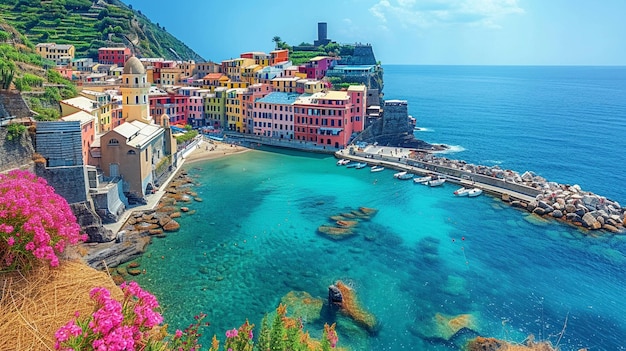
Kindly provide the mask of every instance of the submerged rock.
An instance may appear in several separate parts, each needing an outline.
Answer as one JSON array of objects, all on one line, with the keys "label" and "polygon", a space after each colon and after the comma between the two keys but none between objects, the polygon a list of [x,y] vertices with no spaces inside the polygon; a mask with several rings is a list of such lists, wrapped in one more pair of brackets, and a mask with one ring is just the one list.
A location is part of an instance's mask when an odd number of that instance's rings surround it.
[{"label": "submerged rock", "polygon": [[462,314],[454,316],[449,316],[437,312],[431,320],[421,324],[417,328],[417,332],[423,337],[429,339],[440,339],[448,341],[463,329],[467,329],[477,333],[479,333],[479,327],[476,318],[473,314]]}]

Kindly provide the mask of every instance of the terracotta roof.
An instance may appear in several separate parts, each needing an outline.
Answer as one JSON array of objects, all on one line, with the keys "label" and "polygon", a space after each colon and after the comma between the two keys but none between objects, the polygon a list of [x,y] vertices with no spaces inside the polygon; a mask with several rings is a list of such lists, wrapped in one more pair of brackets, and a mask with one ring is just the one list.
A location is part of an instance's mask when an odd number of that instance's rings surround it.
[{"label": "terracotta roof", "polygon": [[205,76],[202,78],[206,80],[217,79],[221,78],[224,75],[221,73],[210,73]]}]

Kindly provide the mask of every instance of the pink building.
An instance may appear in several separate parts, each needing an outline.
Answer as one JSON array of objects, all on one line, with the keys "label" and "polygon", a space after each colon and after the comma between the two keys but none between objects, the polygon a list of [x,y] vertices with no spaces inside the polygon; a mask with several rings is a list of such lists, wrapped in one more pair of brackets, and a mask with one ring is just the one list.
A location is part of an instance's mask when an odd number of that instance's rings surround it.
[{"label": "pink building", "polygon": [[127,59],[131,57],[131,52],[129,48],[125,47],[108,47],[98,49],[98,62],[101,64],[115,64],[121,67],[123,67]]},{"label": "pink building", "polygon": [[325,77],[327,70],[331,69],[334,65],[337,59],[330,57],[323,56],[319,56],[311,59],[303,65],[299,66],[299,73],[305,73],[308,79],[312,79],[319,80]]},{"label": "pink building", "polygon": [[253,109],[253,134],[280,139],[288,139],[290,140],[294,138],[294,104],[300,95],[296,93],[272,92],[266,96],[255,101]]},{"label": "pink building", "polygon": [[184,87],[178,90],[179,94],[188,98],[186,113],[186,121],[194,127],[198,127],[206,125],[204,118],[204,105],[203,101],[206,94],[210,93],[210,89],[202,89],[194,87]]},{"label": "pink building", "polygon": [[247,91],[243,95],[243,108],[242,106],[243,112],[244,120],[243,120],[245,133],[249,134],[253,133],[254,127],[253,112],[254,114],[254,104],[256,100],[265,97],[273,91],[272,85],[267,83],[258,83],[252,85],[248,87]]},{"label": "pink building", "polygon": [[95,137],[95,120],[94,116],[86,112],[82,111],[79,111],[74,113],[67,116],[61,118],[62,120],[67,122],[72,121],[76,121],[80,123],[81,133],[81,143],[83,163],[85,165],[91,164],[90,153],[90,148],[94,141]]},{"label": "pink building", "polygon": [[189,104],[189,97],[170,92],[165,95],[152,95],[149,97],[150,111],[150,116],[160,116],[164,114],[168,114],[171,125],[187,125],[187,116]]},{"label": "pink building", "polygon": [[294,134],[296,139],[336,148],[341,148],[348,145],[354,133],[362,131],[364,126],[365,102],[366,90],[365,86],[355,86],[346,91],[331,91],[324,93],[316,93],[312,95],[303,95],[294,103]]}]

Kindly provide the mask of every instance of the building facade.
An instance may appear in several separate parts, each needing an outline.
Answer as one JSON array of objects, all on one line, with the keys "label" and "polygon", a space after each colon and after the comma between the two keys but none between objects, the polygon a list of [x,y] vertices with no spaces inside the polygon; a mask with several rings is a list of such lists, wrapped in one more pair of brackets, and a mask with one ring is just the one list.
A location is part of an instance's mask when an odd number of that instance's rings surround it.
[{"label": "building facade", "polygon": [[98,48],[98,62],[102,64],[114,64],[121,67],[124,66],[125,62],[132,56],[130,48],[124,47],[107,47],[103,48]]}]

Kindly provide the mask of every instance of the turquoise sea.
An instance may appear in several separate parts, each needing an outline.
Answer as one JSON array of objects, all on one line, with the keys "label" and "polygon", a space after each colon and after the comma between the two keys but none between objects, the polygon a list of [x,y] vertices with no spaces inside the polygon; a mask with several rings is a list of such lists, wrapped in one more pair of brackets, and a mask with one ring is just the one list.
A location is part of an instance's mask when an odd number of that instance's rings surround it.
[{"label": "turquoise sea", "polygon": [[[211,323],[203,340],[206,346],[214,332],[223,339],[225,330],[240,326],[247,318],[258,326],[264,314],[274,310],[282,297],[291,291],[305,291],[326,300],[328,286],[339,279],[352,286],[363,306],[379,319],[379,333],[372,335],[323,307],[321,320],[304,320],[305,328],[316,336],[324,322],[338,322],[339,344],[357,350],[460,350],[467,339],[480,334],[520,342],[528,335],[557,344],[563,350],[623,350],[626,333],[626,236],[590,233],[552,221],[540,221],[489,196],[474,198],[454,198],[455,185],[431,188],[393,179],[391,170],[378,173],[335,166],[334,157],[275,149],[261,149],[221,159],[188,165],[186,169],[199,185],[194,189],[204,201],[188,205],[197,213],[180,218],[181,230],[162,239],[155,239],[140,262],[148,273],[137,277],[139,283],[157,295],[170,328],[185,328],[197,313],[206,312]],[[389,66],[385,68],[385,97],[409,100],[410,112],[426,130],[415,133],[421,139],[456,146],[448,157],[520,171],[531,170],[553,181],[575,184],[626,204],[624,187],[626,136],[626,67],[491,67]],[[317,233],[317,226],[329,223],[332,215],[348,212],[361,206],[379,209],[373,219],[359,223],[355,236],[337,242]],[[446,341],[433,331],[433,320],[438,313],[449,316],[471,314],[475,321],[474,331],[463,330]]]}]

